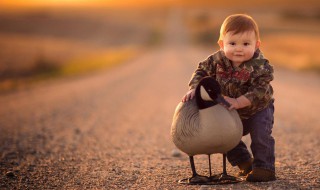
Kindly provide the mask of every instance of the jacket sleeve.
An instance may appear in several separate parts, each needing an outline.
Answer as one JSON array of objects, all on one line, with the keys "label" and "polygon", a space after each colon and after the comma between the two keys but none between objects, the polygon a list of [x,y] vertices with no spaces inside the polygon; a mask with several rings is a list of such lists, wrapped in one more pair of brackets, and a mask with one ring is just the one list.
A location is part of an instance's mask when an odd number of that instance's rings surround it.
[{"label": "jacket sleeve", "polygon": [[212,55],[205,60],[199,63],[197,68],[194,72],[189,83],[189,89],[195,89],[199,82],[203,77],[210,76],[215,77],[215,66]]},{"label": "jacket sleeve", "polygon": [[251,84],[246,94],[244,94],[245,97],[250,100],[251,104],[254,106],[258,105],[261,101],[264,101],[269,102],[268,100],[272,99],[273,97],[273,90],[270,84],[270,82],[274,79],[273,74],[273,68],[268,62],[265,58],[264,60],[259,60],[260,64],[256,66],[257,68],[255,69],[256,71],[252,73],[251,80]]}]

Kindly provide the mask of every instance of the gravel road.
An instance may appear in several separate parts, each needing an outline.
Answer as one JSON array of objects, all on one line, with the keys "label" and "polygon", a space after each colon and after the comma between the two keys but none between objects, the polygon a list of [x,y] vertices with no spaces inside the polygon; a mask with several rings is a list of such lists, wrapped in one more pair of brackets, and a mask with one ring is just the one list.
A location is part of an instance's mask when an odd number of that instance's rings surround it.
[{"label": "gravel road", "polygon": [[[170,41],[174,44],[149,52],[138,58],[111,70],[91,76],[59,80],[42,83],[32,88],[0,96],[0,189],[320,189],[320,154],[319,149],[320,119],[318,115],[320,110],[320,76],[307,73],[298,73],[276,68],[274,85],[276,102],[275,124],[273,133],[276,140],[276,167],[278,180],[273,182],[257,183],[244,182],[231,185],[197,186],[178,185],[177,180],[190,176],[189,160],[185,154],[174,158],[175,148],[170,138],[170,127],[174,109],[187,89],[187,84],[193,71],[199,61],[205,59],[208,53],[186,46],[181,46],[181,42]],[[195,156],[196,168],[202,174],[207,174],[207,156]],[[222,173],[222,155],[212,155],[213,173]],[[238,172],[237,168],[233,168],[228,163],[227,168],[229,173],[234,175]],[[250,144],[250,139],[246,138],[246,142]]]}]

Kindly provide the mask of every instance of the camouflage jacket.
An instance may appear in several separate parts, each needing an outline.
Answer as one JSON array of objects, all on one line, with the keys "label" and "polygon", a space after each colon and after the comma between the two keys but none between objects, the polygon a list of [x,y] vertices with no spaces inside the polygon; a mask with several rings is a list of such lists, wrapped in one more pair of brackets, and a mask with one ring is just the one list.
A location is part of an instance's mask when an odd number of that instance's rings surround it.
[{"label": "camouflage jacket", "polygon": [[273,67],[270,65],[268,60],[264,58],[259,49],[254,54],[253,58],[243,63],[237,67],[233,67],[232,63],[226,57],[223,51],[218,51],[211,55],[205,60],[199,63],[198,67],[193,74],[189,84],[190,89],[194,89],[202,78],[206,76],[212,76],[219,82],[223,95],[235,98],[244,95],[251,102],[251,106],[239,109],[238,110],[241,119],[247,119],[259,111],[267,107],[272,100],[273,102],[273,89],[269,82],[273,80]]}]

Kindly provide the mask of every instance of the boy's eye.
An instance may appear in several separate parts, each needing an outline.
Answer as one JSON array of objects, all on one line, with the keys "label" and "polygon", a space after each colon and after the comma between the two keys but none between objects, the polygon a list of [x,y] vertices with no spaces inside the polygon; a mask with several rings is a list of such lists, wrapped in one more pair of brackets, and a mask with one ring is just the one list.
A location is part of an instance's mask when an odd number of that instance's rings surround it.
[{"label": "boy's eye", "polygon": [[250,45],[250,43],[244,43],[244,46],[246,46]]},{"label": "boy's eye", "polygon": [[230,42],[229,44],[233,46],[233,45],[237,44],[234,42]]}]

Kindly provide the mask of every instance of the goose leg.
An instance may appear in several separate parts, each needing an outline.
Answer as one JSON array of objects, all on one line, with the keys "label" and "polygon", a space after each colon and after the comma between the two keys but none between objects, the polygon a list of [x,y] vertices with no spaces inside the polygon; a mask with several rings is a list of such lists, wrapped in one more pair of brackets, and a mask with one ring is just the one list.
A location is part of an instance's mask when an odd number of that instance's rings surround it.
[{"label": "goose leg", "polygon": [[209,161],[209,175],[210,173],[209,177],[213,176],[212,175],[211,168],[211,158],[210,157],[211,155],[209,153],[208,157]]},{"label": "goose leg", "polygon": [[227,175],[226,166],[226,154],[223,154],[223,175]]},{"label": "goose leg", "polygon": [[223,173],[221,175],[220,180],[224,179],[228,179],[229,175],[227,174],[226,167],[226,154],[223,154]]},{"label": "goose leg", "polygon": [[223,154],[223,173],[221,175],[219,180],[222,181],[224,181],[237,182],[237,178],[233,176],[228,175],[226,169],[226,154]]},{"label": "goose leg", "polygon": [[210,182],[218,182],[220,177],[220,175],[216,175],[212,176],[211,165],[211,156],[212,155],[208,154],[209,166],[209,171],[210,177],[209,175]]},{"label": "goose leg", "polygon": [[190,163],[192,171],[192,177],[194,177],[198,175],[195,168],[194,160],[193,156],[189,156]]},{"label": "goose leg", "polygon": [[200,176],[202,175],[197,174],[195,167],[194,160],[193,156],[189,156],[191,168],[192,170],[192,177],[188,179],[189,183],[194,184],[203,184],[209,182],[209,178],[205,176]]}]

